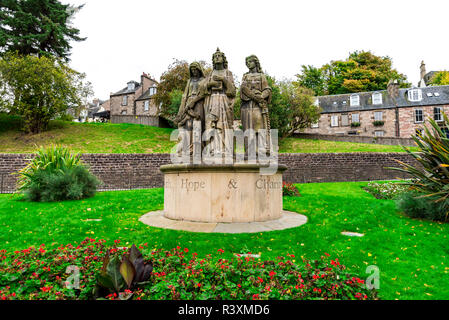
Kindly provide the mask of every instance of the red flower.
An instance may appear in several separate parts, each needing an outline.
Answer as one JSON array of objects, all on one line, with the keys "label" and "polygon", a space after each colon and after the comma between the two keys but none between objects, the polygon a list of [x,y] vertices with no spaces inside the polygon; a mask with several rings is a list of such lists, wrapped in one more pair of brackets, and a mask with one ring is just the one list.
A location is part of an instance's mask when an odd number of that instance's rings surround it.
[{"label": "red flower", "polygon": [[276,276],[276,272],[274,271],[270,271],[269,275],[271,279],[272,279],[275,274]]},{"label": "red flower", "polygon": [[258,277],[257,277],[259,282],[261,283],[265,282],[264,281],[262,278]]},{"label": "red flower", "polygon": [[186,247],[184,250],[185,253],[188,253],[189,251],[188,247],[187,249]]},{"label": "red flower", "polygon": [[254,300],[259,299],[259,294],[254,294],[252,298]]}]

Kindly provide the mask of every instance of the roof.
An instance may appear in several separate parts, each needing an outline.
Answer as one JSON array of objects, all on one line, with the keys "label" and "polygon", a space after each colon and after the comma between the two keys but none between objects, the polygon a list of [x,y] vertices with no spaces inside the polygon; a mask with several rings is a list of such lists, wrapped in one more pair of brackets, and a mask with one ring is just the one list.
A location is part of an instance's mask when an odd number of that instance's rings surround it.
[{"label": "roof", "polygon": [[152,87],[151,87],[145,91],[142,95],[135,100],[136,101],[142,100],[146,100],[152,98],[153,95],[150,95],[150,89],[152,89]]},{"label": "roof", "polygon": [[[387,109],[399,107],[406,107],[427,106],[449,104],[449,85],[444,86],[432,86],[420,88],[399,88],[399,93],[397,98],[391,97],[386,90],[335,95],[319,96],[318,98],[322,113],[347,112],[380,109]],[[422,101],[408,101],[408,91],[413,89],[418,89],[422,90]],[[382,96],[382,104],[373,105],[372,101],[372,97],[374,93],[380,93]],[[350,107],[350,99],[351,95],[359,95],[359,106],[355,107]]]},{"label": "roof", "polygon": [[128,90],[128,86],[118,91],[110,95],[112,96],[126,94],[133,93],[140,87],[140,83],[136,81],[130,81],[127,83],[134,83],[135,85],[133,90]]}]

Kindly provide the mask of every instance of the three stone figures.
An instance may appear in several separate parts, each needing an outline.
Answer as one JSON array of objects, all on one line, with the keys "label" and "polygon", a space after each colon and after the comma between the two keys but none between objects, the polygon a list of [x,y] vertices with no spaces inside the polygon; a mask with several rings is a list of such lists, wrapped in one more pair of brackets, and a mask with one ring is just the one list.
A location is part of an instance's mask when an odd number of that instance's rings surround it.
[{"label": "three stone figures", "polygon": [[[232,73],[228,69],[228,64],[225,54],[218,49],[212,56],[213,70],[206,77],[200,63],[194,62],[189,65],[190,77],[187,83],[179,110],[175,120],[180,131],[177,154],[182,152],[190,154],[204,154],[216,157],[231,156],[234,151],[233,137],[234,105],[236,94],[236,90]],[[245,155],[248,156],[248,150],[262,152],[266,154],[270,154],[270,123],[268,113],[268,106],[271,100],[271,91],[266,78],[261,69],[257,56],[252,55],[246,58],[246,64],[249,70],[243,77],[240,90],[241,106],[241,120],[244,133]]]}]

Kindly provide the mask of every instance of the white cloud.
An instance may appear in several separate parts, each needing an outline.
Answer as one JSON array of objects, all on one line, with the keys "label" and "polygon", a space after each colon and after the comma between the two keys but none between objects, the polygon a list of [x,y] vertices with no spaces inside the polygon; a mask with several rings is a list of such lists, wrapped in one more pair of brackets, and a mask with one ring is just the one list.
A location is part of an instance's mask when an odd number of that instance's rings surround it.
[{"label": "white cloud", "polygon": [[[449,45],[445,35],[449,5],[447,1],[429,0],[425,2],[412,0],[404,1],[399,0],[355,1],[351,0],[333,1],[318,0],[310,1],[267,0],[215,1],[198,0],[182,1],[167,0],[161,1],[129,0],[89,0],[74,19],[72,24],[81,30],[81,35],[89,37],[85,42],[73,43],[71,66],[79,71],[85,72],[92,83],[97,97],[107,99],[110,93],[120,90],[130,80],[139,80],[141,72],[146,72],[158,79],[175,57],[189,61],[204,60],[209,62],[217,46],[226,54],[230,69],[239,81],[246,70],[244,58],[255,53],[260,59],[263,69],[277,78],[293,78],[303,64],[319,66],[332,60],[346,58],[349,52],[356,50],[369,50],[378,55],[389,55],[393,60],[393,66],[400,72],[405,73],[414,85],[419,81],[419,66],[422,59],[426,62],[427,70],[449,70],[449,60],[447,56]],[[82,4],[87,0],[64,0],[65,3]]]}]

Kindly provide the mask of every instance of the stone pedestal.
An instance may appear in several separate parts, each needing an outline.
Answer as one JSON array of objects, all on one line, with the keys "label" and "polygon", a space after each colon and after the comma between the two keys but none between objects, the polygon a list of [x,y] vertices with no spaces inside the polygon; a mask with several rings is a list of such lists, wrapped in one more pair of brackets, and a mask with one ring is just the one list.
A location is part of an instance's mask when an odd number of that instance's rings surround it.
[{"label": "stone pedestal", "polygon": [[170,219],[197,222],[218,223],[225,222],[229,223],[256,222],[268,221],[281,218],[282,213],[282,172],[286,170],[285,166],[279,165],[275,174],[269,175],[261,175],[260,171],[261,165],[251,164],[216,165],[172,164],[161,166],[160,170],[164,173],[164,216]]}]

